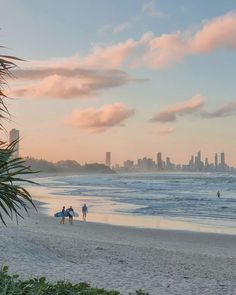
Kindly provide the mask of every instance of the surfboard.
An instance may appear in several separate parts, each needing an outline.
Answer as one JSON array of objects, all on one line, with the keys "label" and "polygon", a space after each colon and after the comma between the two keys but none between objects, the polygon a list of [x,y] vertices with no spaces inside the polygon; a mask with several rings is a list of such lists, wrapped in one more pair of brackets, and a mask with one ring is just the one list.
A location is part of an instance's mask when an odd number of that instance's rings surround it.
[{"label": "surfboard", "polygon": [[64,217],[68,217],[68,215],[69,217],[68,212],[65,211],[63,214],[61,210],[60,212],[55,213],[54,216],[55,217],[61,217],[61,219],[64,215]]},{"label": "surfboard", "polygon": [[66,210],[66,211],[68,215],[68,216],[75,217],[79,217],[79,214],[77,212],[73,211]]},{"label": "surfboard", "polygon": [[64,213],[63,215],[62,211],[60,211],[54,214],[54,217],[58,217],[62,218],[63,216],[66,217],[72,216],[73,217],[79,217],[79,214],[76,212],[70,212],[72,213],[70,216],[70,213],[67,209]]}]

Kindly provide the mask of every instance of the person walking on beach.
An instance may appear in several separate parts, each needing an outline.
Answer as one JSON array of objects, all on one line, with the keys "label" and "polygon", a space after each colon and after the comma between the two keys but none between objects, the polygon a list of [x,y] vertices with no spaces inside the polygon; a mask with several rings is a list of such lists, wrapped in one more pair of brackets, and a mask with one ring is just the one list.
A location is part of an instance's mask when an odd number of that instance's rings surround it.
[{"label": "person walking on beach", "polygon": [[88,212],[88,209],[85,203],[82,208],[83,218],[84,221],[86,221],[86,217]]},{"label": "person walking on beach", "polygon": [[217,192],[217,197],[220,198],[220,191]]},{"label": "person walking on beach", "polygon": [[65,206],[63,206],[61,213],[62,220],[61,218],[60,224],[64,224],[65,223],[65,219],[66,213]]},{"label": "person walking on beach", "polygon": [[73,221],[74,211],[71,205],[69,209],[67,209],[67,210],[69,217],[69,224],[73,224]]}]

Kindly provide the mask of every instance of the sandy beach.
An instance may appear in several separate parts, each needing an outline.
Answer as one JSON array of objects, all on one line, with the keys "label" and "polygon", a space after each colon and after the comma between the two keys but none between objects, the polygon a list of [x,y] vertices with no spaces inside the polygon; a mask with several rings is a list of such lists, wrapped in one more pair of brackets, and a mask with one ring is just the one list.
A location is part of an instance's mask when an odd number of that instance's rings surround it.
[{"label": "sandy beach", "polygon": [[8,228],[1,225],[0,238],[0,265],[8,265],[11,273],[17,273],[24,277],[46,276],[50,280],[69,280],[73,282],[85,281],[94,286],[120,290],[124,295],[141,288],[153,295],[176,294],[236,294],[236,235],[229,235],[183,231],[144,229],[118,226],[89,222],[75,221],[73,225],[68,225],[68,219],[65,225],[59,225],[59,219],[48,216],[42,213],[38,204],[39,211],[30,210],[30,217],[20,220],[18,225],[12,222],[8,222]]}]

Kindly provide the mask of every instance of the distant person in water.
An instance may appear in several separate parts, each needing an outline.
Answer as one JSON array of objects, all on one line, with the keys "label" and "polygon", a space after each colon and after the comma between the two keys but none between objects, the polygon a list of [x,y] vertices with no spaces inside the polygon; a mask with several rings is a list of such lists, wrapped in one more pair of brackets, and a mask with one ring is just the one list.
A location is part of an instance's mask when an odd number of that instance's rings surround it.
[{"label": "distant person in water", "polygon": [[62,220],[61,218],[60,224],[64,224],[65,223],[65,219],[66,213],[65,206],[63,206],[61,213]]},{"label": "distant person in water", "polygon": [[221,194],[220,195],[220,191],[217,192],[217,197],[220,198]]},{"label": "distant person in water", "polygon": [[67,209],[67,210],[69,217],[69,224],[73,224],[73,221],[74,211],[71,205],[70,208]]},{"label": "distant person in water", "polygon": [[88,212],[88,209],[85,203],[82,208],[83,218],[84,221],[86,221],[86,217]]}]

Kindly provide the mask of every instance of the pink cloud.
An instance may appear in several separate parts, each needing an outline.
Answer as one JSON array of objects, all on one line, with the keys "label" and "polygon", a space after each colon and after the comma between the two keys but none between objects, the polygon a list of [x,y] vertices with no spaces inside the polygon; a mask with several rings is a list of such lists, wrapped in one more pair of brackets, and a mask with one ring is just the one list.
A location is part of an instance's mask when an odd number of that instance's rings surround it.
[{"label": "pink cloud", "polygon": [[182,32],[178,32],[171,34],[164,34],[159,37],[152,38],[147,46],[148,48],[144,60],[144,64],[149,67],[158,68],[166,67],[179,62],[186,56],[202,53],[209,53],[221,48],[236,49],[236,14],[234,11],[223,16],[218,17],[210,21],[205,22],[198,31],[194,32],[188,31]]},{"label": "pink cloud", "polygon": [[107,68],[118,68],[122,66],[125,61],[131,56],[135,51],[135,49],[139,43],[131,39],[126,40],[126,41],[115,44],[108,46],[95,46],[93,49],[92,53],[91,53],[84,57],[82,63],[86,66],[92,67],[97,66],[95,67],[99,66]]},{"label": "pink cloud", "polygon": [[170,106],[163,110],[164,111],[159,112],[153,116],[150,120],[150,122],[162,122],[160,123],[172,122],[176,121],[178,116],[182,116],[186,115],[191,114],[200,110],[204,105],[205,100],[203,96],[201,95],[197,95],[187,101]]},{"label": "pink cloud", "polygon": [[[231,49],[236,49],[236,12],[230,12],[223,16],[217,17],[209,21],[206,21],[199,25],[197,30],[188,29],[184,31],[180,31],[159,36],[155,36],[152,34],[147,32],[138,40],[129,39],[123,42],[106,46],[99,46],[94,47],[91,53],[81,59],[81,62],[90,66],[98,65],[104,67],[120,67],[124,65],[133,66],[140,66],[152,68],[161,68],[168,67],[183,60],[187,56],[212,52],[220,48]],[[150,3],[144,7],[150,7]]]},{"label": "pink cloud", "polygon": [[51,64],[49,67],[42,67],[38,66],[15,71],[15,75],[22,81],[25,82],[24,86],[12,88],[9,96],[17,96],[31,98],[42,98],[46,97],[63,99],[80,98],[89,97],[93,96],[102,90],[121,86],[130,82],[141,82],[141,79],[132,79],[126,72],[119,70],[104,70],[106,69],[97,70],[93,69],[56,67]]},{"label": "pink cloud", "polygon": [[55,74],[44,78],[35,84],[26,86],[21,88],[13,89],[11,94],[14,96],[20,96],[32,98],[50,97],[61,98],[65,99],[66,98],[80,97],[84,97],[92,94],[89,88],[90,81],[85,79],[75,80],[77,79],[68,78]]},{"label": "pink cloud", "polygon": [[120,103],[114,103],[116,104],[106,105],[98,109],[93,108],[83,109],[85,110],[79,109],[75,110],[66,120],[67,124],[79,128],[88,130],[89,132],[96,133],[103,132],[112,127],[119,125],[124,121],[134,114],[134,109],[127,108],[124,104]]},{"label": "pink cloud", "polygon": [[[236,49],[236,12],[231,12],[221,16],[217,17],[211,20],[206,21],[199,25],[197,30],[188,29],[184,31],[179,31],[159,36],[155,36],[151,33],[147,32],[138,40],[130,39],[116,44],[100,46],[95,46],[89,54],[83,57],[80,57],[81,64],[92,67],[97,66],[108,68],[121,67],[125,65],[138,67],[161,68],[167,67],[182,61],[185,57],[191,55],[209,53],[221,48],[230,49]],[[145,9],[152,7],[152,1],[145,3]]]},{"label": "pink cloud", "polygon": [[[133,79],[125,72],[117,69],[124,66],[135,67],[145,67],[157,69],[167,67],[180,62],[187,56],[212,52],[220,48],[229,49],[236,49],[236,12],[232,12],[205,22],[200,25],[198,30],[191,30],[181,31],[170,34],[163,34],[160,36],[154,36],[153,33],[147,32],[138,40],[130,39],[114,44],[101,46],[97,45],[93,47],[91,52],[84,56],[77,54],[73,56],[65,58],[52,59],[47,61],[35,61],[16,73],[19,79],[29,80],[21,87],[16,87],[9,95],[36,98],[46,97],[63,98],[72,98],[89,97],[104,89],[121,86],[132,81],[138,82],[138,79]],[[174,114],[169,114],[173,118]]]},{"label": "pink cloud", "polygon": [[236,49],[236,12],[232,12],[222,16],[218,17],[212,20],[207,22],[203,25],[202,29],[197,32],[193,37],[189,45],[189,50],[193,52],[202,53],[207,53],[219,48],[231,48]]}]

